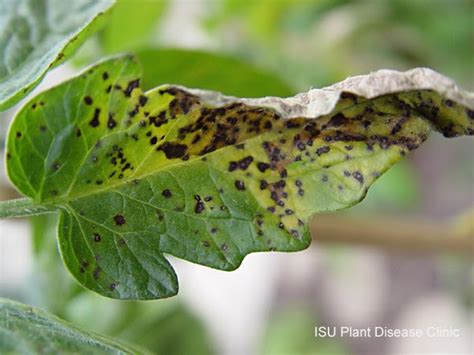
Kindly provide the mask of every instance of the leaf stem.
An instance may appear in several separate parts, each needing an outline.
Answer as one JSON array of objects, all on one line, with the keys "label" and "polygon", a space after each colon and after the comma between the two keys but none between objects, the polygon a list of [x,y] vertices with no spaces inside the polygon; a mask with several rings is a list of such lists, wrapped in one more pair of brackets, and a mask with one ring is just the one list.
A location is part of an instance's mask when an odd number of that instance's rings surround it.
[{"label": "leaf stem", "polygon": [[57,208],[36,204],[32,199],[28,198],[22,198],[18,199],[0,201],[0,218],[19,217],[37,215],[55,212]]}]

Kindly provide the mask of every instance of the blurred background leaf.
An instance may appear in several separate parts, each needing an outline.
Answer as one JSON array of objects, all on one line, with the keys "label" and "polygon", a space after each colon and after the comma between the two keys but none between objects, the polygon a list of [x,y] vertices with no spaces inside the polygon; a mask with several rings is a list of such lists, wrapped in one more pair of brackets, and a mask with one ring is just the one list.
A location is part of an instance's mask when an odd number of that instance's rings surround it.
[{"label": "blurred background leaf", "polygon": [[144,76],[143,85],[146,90],[167,83],[179,84],[191,88],[198,88],[219,91],[229,95],[245,97],[280,96],[284,97],[296,94],[288,85],[275,74],[255,67],[241,60],[220,54],[194,50],[170,49],[146,49],[136,52],[144,70]]},{"label": "blurred background leaf", "polygon": [[277,311],[272,317],[262,343],[261,354],[283,355],[290,354],[307,355],[324,354],[341,355],[348,354],[340,341],[329,338],[314,337],[314,328],[319,325],[315,322],[310,309],[304,309],[304,307],[294,307]]},{"label": "blurred background leaf", "polygon": [[99,34],[99,43],[102,50],[105,54],[138,49],[143,46],[147,46],[151,43],[154,43],[156,39],[153,35],[167,5],[168,0],[118,0],[116,5],[112,12],[107,24]]}]

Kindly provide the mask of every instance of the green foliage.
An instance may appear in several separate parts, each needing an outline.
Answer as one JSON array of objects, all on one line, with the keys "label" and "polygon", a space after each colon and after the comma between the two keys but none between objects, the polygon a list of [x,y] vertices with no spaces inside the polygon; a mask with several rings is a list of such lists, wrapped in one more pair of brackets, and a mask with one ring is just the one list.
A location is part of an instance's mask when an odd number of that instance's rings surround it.
[{"label": "green foliage", "polygon": [[146,353],[143,349],[138,350],[121,344],[114,340],[87,332],[65,322],[58,318],[39,309],[28,306],[8,300],[0,299],[0,352],[5,354],[8,353],[28,353],[41,354],[66,353],[111,354],[127,354]]},{"label": "green foliage", "polygon": [[99,34],[99,41],[104,53],[113,53],[127,50],[133,50],[142,47],[148,43],[153,42],[152,34],[168,2],[167,0],[118,0],[106,24]]},{"label": "green foliage", "polygon": [[95,332],[141,345],[157,354],[177,355],[186,354],[204,355],[213,353],[204,327],[196,317],[192,315],[185,305],[177,299],[143,302],[128,302],[105,299],[87,291],[70,301],[65,317],[79,326],[86,327]]},{"label": "green foliage", "polygon": [[[357,1],[341,0],[321,0],[317,1],[295,0],[257,0],[251,1],[224,0],[211,3],[207,22],[210,32],[222,46],[238,55],[244,54],[257,63],[262,63],[268,68],[285,68],[279,72],[299,89],[306,89],[310,85],[323,86],[355,74],[388,67],[403,70],[414,67],[424,66],[440,70],[471,89],[474,82],[472,67],[472,55],[474,48],[472,37],[472,0],[394,0],[384,1],[362,0]],[[231,44],[226,40],[230,30],[235,35]]]},{"label": "green foliage", "polygon": [[348,354],[339,341],[327,338],[315,338],[313,330],[317,325],[311,315],[311,310],[296,308],[278,311],[272,318],[264,338],[261,354],[281,355],[286,354],[311,355],[324,354],[341,355]]},{"label": "green foliage", "polygon": [[3,0],[0,3],[0,64],[0,110],[4,110],[17,102],[31,91],[40,81],[47,71],[61,63],[73,53],[79,46],[100,24],[105,13],[113,4],[113,0],[96,1],[92,0],[83,0],[71,2],[60,0],[47,1],[43,0],[32,1],[22,0],[13,1]]},{"label": "green foliage", "polygon": [[[60,207],[59,242],[64,260],[70,271],[81,284],[103,295],[123,299],[146,299],[168,297],[176,294],[178,287],[175,273],[163,253],[219,269],[232,270],[238,267],[246,254],[258,251],[294,251],[306,248],[311,240],[306,223],[313,213],[344,209],[362,200],[371,184],[403,155],[419,146],[428,136],[432,125],[448,136],[472,133],[471,111],[428,90],[418,90],[380,96],[370,100],[351,94],[342,95],[331,112],[317,119],[303,118],[283,119],[278,111],[241,102],[216,102],[180,87],[165,85],[144,93],[139,87],[140,67],[132,56],[109,59],[91,68],[78,77],[39,95],[21,110],[12,124],[7,145],[7,168],[9,176],[17,188],[40,205]],[[431,116],[432,109],[436,111],[436,120]]]},{"label": "green foliage", "polygon": [[149,89],[161,84],[171,83],[184,86],[218,91],[228,95],[243,97],[277,96],[284,97],[294,95],[293,91],[287,84],[272,73],[266,72],[238,59],[220,54],[194,50],[172,49],[145,49],[137,52],[137,56],[142,64],[144,73],[142,85],[144,89]]},{"label": "green foliage", "polygon": [[144,302],[133,302],[115,301],[104,298],[83,288],[72,279],[64,267],[57,249],[55,237],[56,227],[56,215],[33,216],[32,223],[34,259],[34,273],[27,283],[22,296],[27,303],[38,306],[75,325],[92,332],[136,344],[157,354],[177,355],[186,354],[213,354],[205,328],[183,303],[176,299],[166,301]]}]

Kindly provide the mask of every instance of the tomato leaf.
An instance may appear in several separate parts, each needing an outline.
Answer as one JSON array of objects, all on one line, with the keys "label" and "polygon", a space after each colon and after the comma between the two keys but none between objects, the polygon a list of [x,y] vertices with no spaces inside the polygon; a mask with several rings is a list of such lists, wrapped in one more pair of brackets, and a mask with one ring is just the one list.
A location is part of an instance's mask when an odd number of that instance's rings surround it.
[{"label": "tomato leaf", "polygon": [[111,354],[125,354],[148,353],[143,349],[134,349],[123,345],[111,339],[82,330],[42,310],[5,299],[0,299],[0,353],[24,353],[41,354],[66,353]]},{"label": "tomato leaf", "polygon": [[0,110],[4,110],[13,105],[26,95],[37,85],[48,70],[64,62],[99,25],[104,14],[113,4],[114,0],[78,0],[73,2],[60,0],[47,1],[43,0],[30,1],[24,0],[0,0],[0,52],[1,56],[0,65]]},{"label": "tomato leaf", "polygon": [[448,137],[473,134],[473,97],[457,89],[451,81],[428,69],[415,69],[404,73],[383,70],[367,76],[355,77],[322,90],[314,90],[289,98],[236,99],[213,92],[166,85],[144,92],[140,88],[140,67],[132,56],[109,59],[96,65],[77,77],[39,95],[19,112],[11,126],[7,144],[7,168],[10,179],[21,192],[41,205],[60,207],[59,242],[65,263],[76,279],[84,286],[109,297],[125,299],[145,299],[166,297],[176,294],[178,287],[175,273],[163,254],[169,254],[197,263],[224,270],[236,269],[247,254],[258,251],[293,251],[305,249],[311,241],[307,223],[312,214],[351,207],[362,199],[373,182],[404,155],[421,144],[433,128]]}]

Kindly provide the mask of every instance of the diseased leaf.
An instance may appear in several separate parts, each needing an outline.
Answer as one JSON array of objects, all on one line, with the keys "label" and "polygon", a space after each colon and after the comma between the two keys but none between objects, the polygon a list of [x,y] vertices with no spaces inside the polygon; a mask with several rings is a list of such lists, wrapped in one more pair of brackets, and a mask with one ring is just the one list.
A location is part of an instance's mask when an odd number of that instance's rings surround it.
[{"label": "diseased leaf", "polygon": [[0,110],[4,110],[16,103],[37,85],[47,70],[61,63],[97,28],[103,15],[113,4],[114,0],[77,0],[73,1],[55,0],[0,0]]},{"label": "diseased leaf", "polygon": [[279,96],[288,96],[295,93],[285,82],[274,75],[238,59],[224,55],[196,50],[172,49],[154,49],[150,48],[141,50],[136,53],[143,67],[144,76],[142,82],[142,86],[145,90],[163,84],[172,84],[190,87],[198,87],[204,89],[219,91],[227,95],[232,95],[244,97]]},{"label": "diseased leaf", "polygon": [[20,111],[11,126],[7,144],[7,168],[10,179],[21,192],[46,206],[54,205],[60,208],[59,243],[66,266],[81,284],[108,297],[145,299],[166,297],[176,294],[178,287],[175,273],[162,253],[167,253],[193,262],[224,270],[235,270],[247,254],[258,251],[294,251],[306,248],[310,241],[307,223],[312,214],[346,208],[360,201],[376,178],[408,152],[421,144],[433,128],[450,137],[473,133],[474,113],[472,96],[458,90],[451,81],[428,69],[416,69],[408,72],[380,71],[368,76],[356,77],[321,90],[315,90],[289,98],[237,99],[212,92],[165,85],[144,93],[140,88],[140,68],[134,57],[120,57],[105,61],[91,68],[78,77],[39,95]]},{"label": "diseased leaf", "polygon": [[128,354],[147,353],[142,349],[134,349],[123,345],[111,339],[84,331],[42,310],[5,299],[0,299],[0,353],[5,354],[9,353],[34,354],[63,354],[67,353],[108,354]]}]

